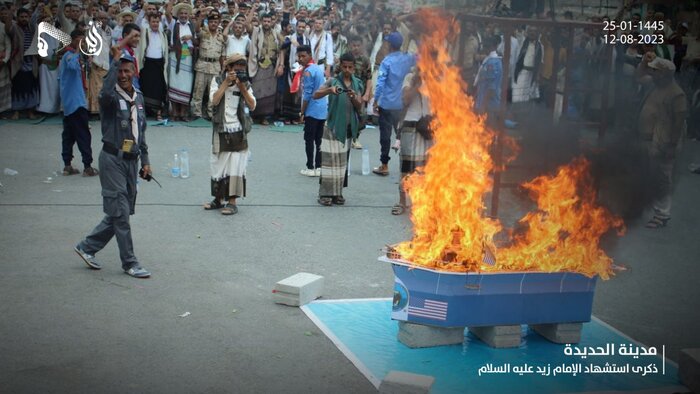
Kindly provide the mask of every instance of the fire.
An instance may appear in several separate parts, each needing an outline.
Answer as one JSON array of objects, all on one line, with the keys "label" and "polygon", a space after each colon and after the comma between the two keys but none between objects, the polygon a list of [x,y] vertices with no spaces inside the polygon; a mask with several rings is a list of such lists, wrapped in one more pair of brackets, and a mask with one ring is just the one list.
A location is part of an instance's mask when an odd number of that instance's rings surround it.
[{"label": "fire", "polygon": [[[426,34],[421,39],[418,64],[423,83],[420,91],[429,97],[434,117],[435,136],[426,166],[408,178],[405,185],[412,202],[411,219],[414,225],[413,240],[398,244],[395,249],[401,257],[415,264],[448,271],[563,271],[578,272],[589,276],[598,275],[607,280],[611,273],[612,260],[600,247],[600,237],[611,229],[617,229],[619,234],[624,230],[623,222],[595,202],[595,192],[587,161],[579,158],[559,169],[554,176],[541,176],[523,185],[537,203],[538,208],[520,220],[518,228],[524,228],[522,232],[508,232],[510,240],[497,249],[494,239],[499,233],[506,233],[499,220],[486,216],[485,196],[491,191],[494,165],[490,152],[496,134],[486,126],[484,118],[473,113],[473,100],[464,93],[464,82],[457,67],[452,66],[446,43],[460,30],[455,19],[446,20],[432,10],[422,10],[421,18]],[[496,256],[496,265],[483,264],[486,250]]]},{"label": "fire", "polygon": [[590,276],[597,275],[606,280],[611,274],[612,259],[599,247],[600,238],[611,229],[617,229],[618,235],[622,235],[624,225],[621,219],[613,215],[606,209],[595,204],[596,195],[591,176],[589,163],[584,158],[578,158],[569,164],[558,169],[556,176],[541,176],[523,185],[537,203],[538,210],[529,213],[518,222],[526,229],[524,233],[514,235],[512,245],[499,251],[497,267],[501,270],[517,270],[568,271],[577,272]]}]

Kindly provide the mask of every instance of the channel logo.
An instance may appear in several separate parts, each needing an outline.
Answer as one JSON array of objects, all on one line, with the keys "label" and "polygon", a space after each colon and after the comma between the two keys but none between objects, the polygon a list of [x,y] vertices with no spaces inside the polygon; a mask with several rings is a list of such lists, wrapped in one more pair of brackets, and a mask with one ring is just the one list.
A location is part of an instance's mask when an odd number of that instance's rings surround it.
[{"label": "channel logo", "polygon": [[[49,56],[48,51],[49,47],[47,41],[41,35],[46,34],[61,43],[64,47],[70,45],[72,40],[69,34],[67,34],[49,23],[41,22],[38,27],[37,53],[41,56],[45,58]],[[103,48],[103,42],[102,37],[98,29],[102,23],[90,21],[88,30],[85,39],[80,41],[79,48],[81,52],[87,56],[96,56],[100,54]]]}]

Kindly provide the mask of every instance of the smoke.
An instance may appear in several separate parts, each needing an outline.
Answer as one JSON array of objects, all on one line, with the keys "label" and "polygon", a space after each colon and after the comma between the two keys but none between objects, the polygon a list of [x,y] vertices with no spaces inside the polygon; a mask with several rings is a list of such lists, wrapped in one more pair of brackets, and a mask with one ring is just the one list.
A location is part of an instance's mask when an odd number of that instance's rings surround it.
[{"label": "smoke", "polygon": [[524,181],[545,173],[553,173],[557,168],[570,162],[576,157],[583,156],[591,162],[591,171],[598,194],[599,203],[628,222],[641,216],[656,196],[654,185],[658,175],[652,172],[649,158],[645,147],[634,133],[625,133],[610,127],[602,140],[598,139],[597,130],[568,122],[563,122],[557,126],[551,124],[552,110],[539,103],[532,103],[520,108],[515,107],[514,115],[519,123],[517,129],[507,133],[518,139],[521,149],[511,171],[519,171],[526,176],[518,177],[518,181]]},{"label": "smoke", "polygon": [[[596,128],[562,120],[557,126],[552,123],[552,104],[546,105],[544,97],[541,101],[519,104],[510,103],[507,118],[518,122],[517,129],[507,130],[506,134],[516,139],[520,149],[515,160],[510,163],[503,177],[507,182],[523,183],[543,174],[552,174],[559,167],[569,163],[577,157],[583,156],[590,161],[592,174],[598,194],[599,203],[628,222],[641,216],[656,196],[654,187],[657,174],[652,173],[646,149],[635,133],[637,119],[633,116],[626,117],[632,124],[617,128],[613,126],[615,114],[635,112],[634,105],[617,100],[624,108],[612,107],[608,113],[608,129],[604,138],[599,141]],[[422,19],[419,12],[416,17],[408,20],[412,38],[420,37],[422,33],[433,31],[432,27]],[[583,59],[578,64],[577,75],[596,75],[600,72],[598,66]],[[569,100],[585,112],[587,101],[582,95],[573,95]],[[599,119],[599,114],[584,114],[582,118]],[[455,28],[449,44],[456,44],[451,39],[456,39],[459,31]],[[586,85],[585,80],[577,80],[571,82]],[[526,192],[517,195],[529,200]],[[514,154],[505,150],[504,157]],[[635,130],[632,132],[624,132],[618,129]],[[542,95],[548,94],[544,89]]]},{"label": "smoke", "polygon": [[635,136],[623,135],[607,136],[600,151],[587,153],[587,157],[592,161],[592,171],[598,187],[600,202],[627,221],[633,220],[641,216],[654,199],[658,196],[658,192],[654,185],[658,184],[659,173],[651,171],[651,165],[649,157],[645,148]]}]

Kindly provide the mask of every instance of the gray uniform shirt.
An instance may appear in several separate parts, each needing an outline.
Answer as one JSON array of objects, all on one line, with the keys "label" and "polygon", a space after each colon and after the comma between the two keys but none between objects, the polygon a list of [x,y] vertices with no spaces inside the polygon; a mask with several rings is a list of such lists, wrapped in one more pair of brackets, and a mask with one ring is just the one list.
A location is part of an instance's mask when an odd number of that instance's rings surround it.
[{"label": "gray uniform shirt", "polygon": [[[102,141],[113,146],[118,149],[121,149],[124,139],[133,139],[131,116],[131,103],[120,96],[116,91],[117,76],[120,60],[113,61],[107,74],[104,80],[103,86],[99,96],[102,137]],[[146,121],[143,96],[140,90],[135,89],[137,96],[135,102],[137,110],[139,133],[139,139],[132,148],[131,153],[140,154],[140,157],[142,166],[149,165],[148,150],[145,133],[147,124]]]}]

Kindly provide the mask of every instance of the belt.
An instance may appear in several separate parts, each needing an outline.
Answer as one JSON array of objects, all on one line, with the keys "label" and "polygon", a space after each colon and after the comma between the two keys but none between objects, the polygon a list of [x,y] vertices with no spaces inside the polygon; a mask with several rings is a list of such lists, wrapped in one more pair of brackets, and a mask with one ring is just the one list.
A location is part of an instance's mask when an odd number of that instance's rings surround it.
[{"label": "belt", "polygon": [[402,125],[405,127],[414,128],[415,128],[418,122],[416,121],[404,121]]},{"label": "belt", "polygon": [[200,57],[199,60],[201,60],[205,62],[217,62],[220,60],[216,58],[212,58]]},{"label": "belt", "polygon": [[140,157],[138,153],[123,152],[110,144],[104,143],[103,146],[103,151],[114,156],[116,156],[125,160],[136,160]]},{"label": "belt", "polygon": [[324,59],[320,59],[317,63],[319,65],[325,65],[326,61],[325,57]]}]

